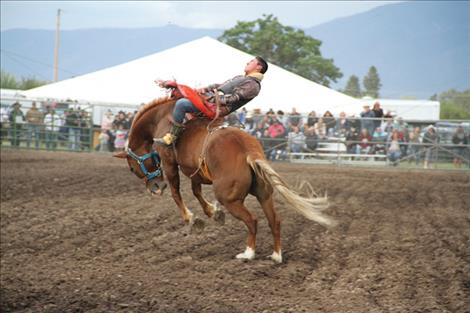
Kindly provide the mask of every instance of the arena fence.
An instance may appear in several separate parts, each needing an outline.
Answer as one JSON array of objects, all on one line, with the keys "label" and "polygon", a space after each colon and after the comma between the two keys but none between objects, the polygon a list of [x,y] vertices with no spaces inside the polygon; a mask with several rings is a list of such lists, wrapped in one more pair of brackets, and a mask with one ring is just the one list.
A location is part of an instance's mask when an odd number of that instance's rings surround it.
[{"label": "arena fence", "polygon": [[[393,161],[388,151],[389,141],[376,139],[369,142],[366,146],[362,147],[363,142],[355,140],[348,140],[344,137],[331,137],[320,139],[311,139],[307,138],[299,143],[287,138],[276,138],[262,137],[258,138],[264,149],[267,158],[274,162],[283,162],[321,164],[330,164],[340,166],[396,166],[410,168],[422,168],[451,169],[457,167],[456,160],[461,160],[459,168],[465,170],[470,169],[470,145],[455,145],[446,140],[431,144],[419,142],[414,143],[406,142],[400,143],[400,150],[399,157]],[[0,141],[2,148],[29,149],[59,151],[92,152],[92,151],[111,152],[115,150],[112,145],[99,140],[100,129],[92,127],[80,127],[58,126],[54,129],[48,129],[43,125],[36,125],[25,123],[2,123]]]},{"label": "arena fence", "polygon": [[[362,142],[347,138],[345,133],[330,131],[321,138],[311,138],[307,136],[301,140],[287,137],[288,130],[279,138],[272,138],[264,133],[272,118],[277,119],[287,126],[289,117],[264,114],[245,117],[244,130],[258,138],[264,148],[267,158],[275,162],[282,162],[343,165],[366,166],[394,166],[410,168],[429,168],[448,169],[457,168],[465,170],[470,169],[470,145],[453,145],[452,136],[458,125],[464,125],[468,144],[470,140],[470,121],[438,121],[404,120],[395,117],[387,119],[373,119],[348,117],[349,124],[360,130],[364,122],[377,122],[382,127],[399,122],[410,132],[416,127],[421,127],[420,142],[400,142],[400,152],[396,160],[390,155],[388,138],[375,138],[364,147],[361,147]],[[24,113],[33,104],[31,99],[2,99],[2,109],[0,143],[3,148],[73,151],[80,152],[90,152],[94,151],[111,152],[116,149],[123,149],[114,140],[116,134],[115,130],[106,131],[107,135],[111,140],[103,140],[101,129],[92,123],[93,105],[70,102],[59,103],[38,102],[38,108],[45,114],[48,107],[53,107],[62,121],[48,125],[19,122],[9,117],[13,101],[19,102]],[[66,111],[71,109],[78,110],[84,113],[78,126],[66,125]],[[422,138],[425,131],[430,125],[434,125],[440,139],[432,144],[423,142]],[[232,114],[226,118],[229,124],[240,124],[237,114]],[[306,125],[310,116],[296,116],[302,120],[301,125]],[[257,127],[261,124],[265,124],[264,130],[257,133]]]}]

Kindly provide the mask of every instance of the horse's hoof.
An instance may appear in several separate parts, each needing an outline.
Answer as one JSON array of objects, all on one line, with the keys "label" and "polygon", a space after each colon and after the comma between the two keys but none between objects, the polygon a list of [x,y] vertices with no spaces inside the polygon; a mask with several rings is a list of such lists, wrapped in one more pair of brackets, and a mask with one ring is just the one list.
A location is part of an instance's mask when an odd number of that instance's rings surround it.
[{"label": "horse's hoof", "polygon": [[247,247],[245,251],[246,252],[241,253],[237,255],[236,256],[237,259],[252,260],[255,258],[255,251],[249,247]]},{"label": "horse's hoof", "polygon": [[268,256],[267,258],[268,258],[274,261],[275,263],[280,264],[281,264],[283,260],[282,259],[282,253],[273,252],[273,254]]},{"label": "horse's hoof", "polygon": [[194,218],[191,229],[193,231],[196,233],[200,233],[204,230],[205,226],[205,222],[201,219],[197,217],[195,218]]},{"label": "horse's hoof", "polygon": [[224,225],[225,223],[225,214],[222,210],[218,209],[220,210],[215,211],[214,216],[214,218],[213,216],[215,222],[220,225]]}]

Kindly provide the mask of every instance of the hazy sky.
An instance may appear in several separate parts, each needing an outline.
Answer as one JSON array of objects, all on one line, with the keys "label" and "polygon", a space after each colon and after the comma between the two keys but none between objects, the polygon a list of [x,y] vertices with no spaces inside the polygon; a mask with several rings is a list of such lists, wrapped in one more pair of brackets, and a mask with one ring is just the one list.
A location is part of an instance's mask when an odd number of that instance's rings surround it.
[{"label": "hazy sky", "polygon": [[1,31],[16,28],[45,29],[55,29],[57,12],[59,8],[63,11],[61,15],[61,29],[67,30],[85,28],[119,27],[126,28],[154,27],[172,24],[186,27],[199,28],[219,28],[223,29],[233,27],[237,21],[250,21],[260,17],[264,14],[273,14],[285,25],[306,28],[338,18],[366,11],[376,7],[399,1],[236,1],[112,1],[5,1],[1,0]]}]

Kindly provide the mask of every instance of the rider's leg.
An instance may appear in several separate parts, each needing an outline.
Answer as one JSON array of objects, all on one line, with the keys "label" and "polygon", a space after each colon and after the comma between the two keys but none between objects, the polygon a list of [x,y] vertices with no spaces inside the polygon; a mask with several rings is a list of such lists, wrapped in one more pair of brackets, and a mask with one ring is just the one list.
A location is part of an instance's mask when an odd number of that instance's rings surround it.
[{"label": "rider's leg", "polygon": [[155,143],[166,145],[170,145],[175,142],[183,130],[183,126],[182,126],[186,113],[196,113],[200,112],[187,98],[182,98],[176,101],[175,106],[173,113],[173,117],[175,124],[173,124],[171,129],[169,133],[165,134],[162,138],[155,139]]}]

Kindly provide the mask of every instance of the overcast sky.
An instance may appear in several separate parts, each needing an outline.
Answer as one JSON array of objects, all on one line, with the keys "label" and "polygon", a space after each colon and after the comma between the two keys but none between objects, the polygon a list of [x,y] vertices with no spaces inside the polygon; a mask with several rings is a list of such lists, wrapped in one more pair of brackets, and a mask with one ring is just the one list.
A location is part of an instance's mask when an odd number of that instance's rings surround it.
[{"label": "overcast sky", "polygon": [[45,29],[55,29],[57,12],[59,8],[63,11],[61,19],[61,29],[68,30],[86,28],[131,28],[154,27],[172,24],[185,27],[198,28],[217,28],[224,29],[232,27],[239,21],[250,21],[258,18],[265,14],[272,14],[278,18],[282,24],[302,28],[308,28],[341,17],[353,15],[380,6],[400,1],[249,1],[123,1],[5,1],[1,0],[1,31],[16,28]]}]

